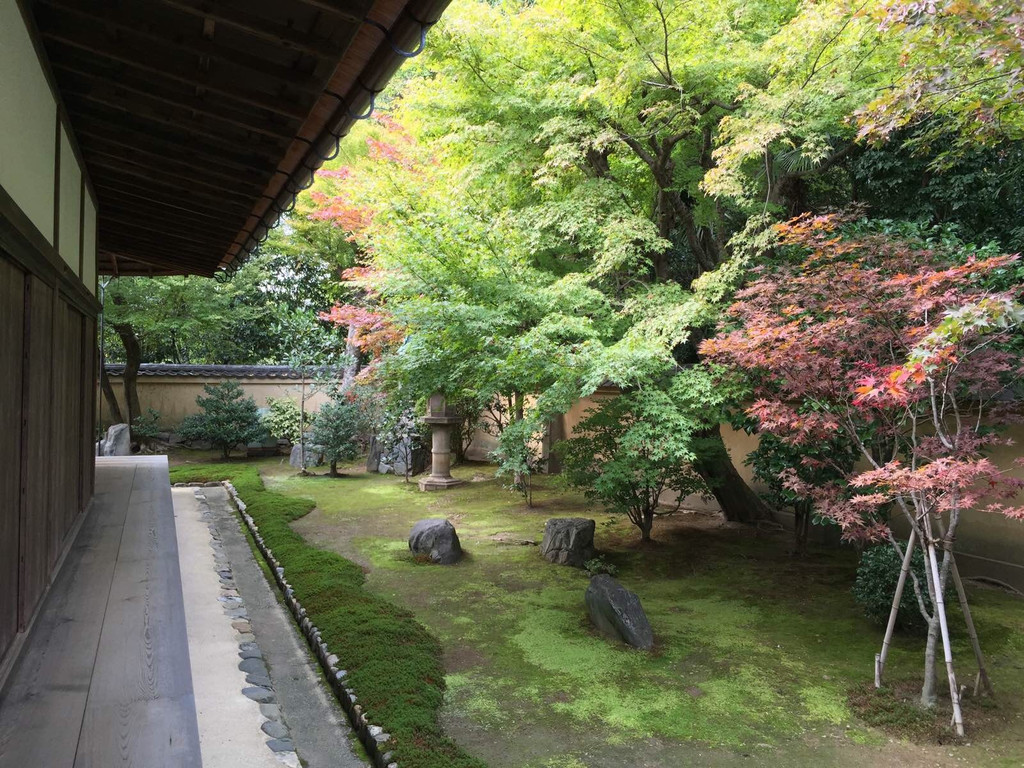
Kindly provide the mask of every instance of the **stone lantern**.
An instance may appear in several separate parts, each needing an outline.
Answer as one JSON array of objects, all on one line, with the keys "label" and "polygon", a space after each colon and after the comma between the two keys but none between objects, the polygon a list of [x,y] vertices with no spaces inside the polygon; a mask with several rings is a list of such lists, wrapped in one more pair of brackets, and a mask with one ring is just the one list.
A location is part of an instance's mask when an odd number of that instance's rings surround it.
[{"label": "stone lantern", "polygon": [[418,484],[421,491],[441,490],[462,484],[464,481],[453,478],[450,471],[451,463],[450,437],[452,428],[462,422],[463,418],[448,407],[443,395],[436,393],[429,398],[427,412],[424,421],[432,427],[432,458],[430,475],[420,479]]}]

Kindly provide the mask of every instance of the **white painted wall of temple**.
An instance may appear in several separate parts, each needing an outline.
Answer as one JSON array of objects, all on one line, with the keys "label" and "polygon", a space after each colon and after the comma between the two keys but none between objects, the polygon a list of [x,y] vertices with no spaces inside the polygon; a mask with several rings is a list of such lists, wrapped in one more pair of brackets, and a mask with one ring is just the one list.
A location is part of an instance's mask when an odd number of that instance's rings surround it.
[{"label": "white painted wall of temple", "polygon": [[66,122],[58,120],[58,104],[32,41],[24,18],[16,0],[0,0],[0,185],[90,291],[95,292],[96,276],[96,207],[83,175]]}]

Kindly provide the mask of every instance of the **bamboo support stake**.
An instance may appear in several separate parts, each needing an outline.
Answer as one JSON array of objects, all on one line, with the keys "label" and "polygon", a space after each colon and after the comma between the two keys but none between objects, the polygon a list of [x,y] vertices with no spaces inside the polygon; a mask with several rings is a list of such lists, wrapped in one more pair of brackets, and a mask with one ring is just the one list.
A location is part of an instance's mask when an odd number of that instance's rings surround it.
[{"label": "bamboo support stake", "polygon": [[[994,689],[989,678],[984,658],[963,583],[954,555],[951,551],[951,559],[952,575],[957,592],[960,605],[979,669],[975,682],[973,694],[977,695],[979,687],[983,686],[987,694],[994,697]],[[945,532],[942,520],[940,518],[937,522],[940,534],[944,536]]]},{"label": "bamboo support stake", "polygon": [[929,517],[925,515],[925,526],[924,537],[926,544],[929,563],[934,585],[935,604],[934,609],[938,614],[944,654],[953,711],[952,721],[958,736],[965,736],[961,707],[959,691],[954,669],[942,586]]},{"label": "bamboo support stake", "polygon": [[955,558],[951,553],[952,563],[952,575],[969,636],[971,640],[979,670],[974,689],[974,695],[978,693],[979,685],[983,687],[989,696],[994,696],[994,690],[987,672],[984,658],[971,613],[963,583],[960,576]]},{"label": "bamboo support stake", "polygon": [[876,654],[875,669],[875,687],[880,688],[882,684],[882,679],[887,658],[903,593],[909,573],[912,554],[914,548],[917,529],[915,524],[908,539],[894,598],[880,654]]}]

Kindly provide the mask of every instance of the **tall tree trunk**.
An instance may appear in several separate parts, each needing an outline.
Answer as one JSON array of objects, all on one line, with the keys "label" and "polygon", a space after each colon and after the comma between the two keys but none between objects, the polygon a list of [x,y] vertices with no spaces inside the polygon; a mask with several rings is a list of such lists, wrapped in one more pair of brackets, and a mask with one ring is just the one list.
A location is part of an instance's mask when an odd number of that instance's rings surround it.
[{"label": "tall tree trunk", "polygon": [[799,501],[794,506],[794,555],[803,557],[806,554],[812,510],[810,502],[806,501]]},{"label": "tall tree trunk", "polygon": [[101,364],[100,369],[100,387],[107,404],[111,417],[111,423],[124,423],[124,419],[121,410],[120,405],[117,400],[110,382],[105,370],[105,364]]},{"label": "tall tree trunk", "polygon": [[567,435],[565,416],[564,414],[558,414],[553,417],[549,423],[547,437],[548,449],[546,471],[549,474],[560,474],[562,470],[562,462],[558,452],[553,449],[560,442],[566,439]]},{"label": "tall tree trunk", "polygon": [[306,366],[300,366],[300,434],[299,438],[300,452],[300,475],[305,476],[309,474],[306,468]]},{"label": "tall tree trunk", "polygon": [[113,325],[121,340],[125,350],[126,362],[123,379],[123,383],[127,412],[127,422],[132,430],[135,418],[141,414],[137,385],[137,377],[141,362],[141,346],[133,327],[129,324],[120,323]]},{"label": "tall tree trunk", "polygon": [[338,477],[337,466],[337,460],[331,460],[330,463],[329,475],[332,477]]},{"label": "tall tree trunk", "polygon": [[[522,421],[525,415],[525,402],[523,393],[515,391],[513,399],[513,414],[512,419],[517,422]],[[516,487],[524,489],[525,494],[525,480],[524,473],[518,470],[513,473],[513,483]]]},{"label": "tall tree trunk", "polygon": [[450,433],[450,448],[454,456],[454,461],[457,466],[465,463],[467,451],[473,440],[473,428],[476,423],[474,419],[467,419],[455,426]]},{"label": "tall tree trunk", "polygon": [[928,630],[925,653],[924,676],[920,702],[922,706],[927,708],[934,707],[937,701],[937,695],[936,691],[937,679],[936,657],[940,626],[940,622],[933,603],[933,615],[928,624]]},{"label": "tall tree trunk", "polygon": [[350,362],[345,366],[341,385],[342,391],[346,391],[350,388],[359,369],[359,361],[358,357],[359,351],[356,341],[357,329],[353,324],[348,327],[346,342],[346,354],[350,356]]},{"label": "tall tree trunk", "polygon": [[728,453],[717,425],[698,433],[698,456],[693,465],[695,470],[702,478],[718,502],[727,520],[747,523],[762,519],[772,519],[772,510],[747,484],[736,470]]}]

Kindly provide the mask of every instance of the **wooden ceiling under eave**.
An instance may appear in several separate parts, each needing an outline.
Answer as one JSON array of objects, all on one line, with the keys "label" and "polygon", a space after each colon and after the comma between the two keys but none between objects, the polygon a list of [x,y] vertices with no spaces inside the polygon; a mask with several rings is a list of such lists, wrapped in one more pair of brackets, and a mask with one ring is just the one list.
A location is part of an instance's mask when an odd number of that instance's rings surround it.
[{"label": "wooden ceiling under eave", "polygon": [[30,9],[98,202],[97,247],[100,273],[127,275],[189,274],[210,275],[249,255],[337,143],[370,104],[370,90],[381,90],[405,58],[397,52],[418,49],[424,24],[436,21],[450,0],[31,0]]}]

